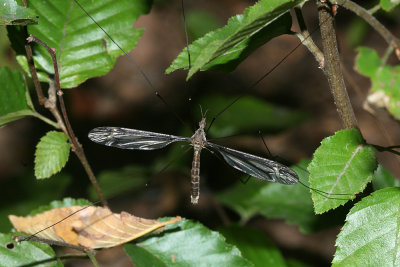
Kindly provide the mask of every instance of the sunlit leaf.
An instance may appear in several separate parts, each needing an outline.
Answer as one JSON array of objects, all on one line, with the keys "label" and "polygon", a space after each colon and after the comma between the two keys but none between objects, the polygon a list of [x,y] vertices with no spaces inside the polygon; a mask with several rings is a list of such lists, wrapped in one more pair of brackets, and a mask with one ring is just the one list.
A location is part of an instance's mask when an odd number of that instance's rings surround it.
[{"label": "sunlit leaf", "polygon": [[131,259],[135,266],[139,267],[144,266],[211,266],[253,266],[250,262],[243,258],[240,252],[236,247],[225,242],[225,238],[220,234],[210,230],[199,223],[183,219],[175,224],[166,226],[163,235],[140,239],[136,245],[132,244],[128,244],[124,245],[124,249]]},{"label": "sunlit leaf", "polygon": [[[56,48],[60,74],[61,87],[66,88],[75,87],[87,79],[106,74],[113,68],[117,57],[121,56],[123,53],[106,35],[79,7],[73,0],[65,0],[45,1],[33,0],[28,2],[28,6],[39,15],[39,25],[29,26],[28,31],[39,38],[51,47]],[[85,0],[78,1],[85,9],[101,26],[125,51],[129,52],[136,44],[143,31],[133,28],[133,22],[141,15],[149,11],[150,2],[146,0],[131,1],[127,0],[118,1],[108,0],[99,0],[95,1]],[[49,54],[42,46],[34,45],[34,57],[37,68],[50,74],[54,74],[53,64]]]},{"label": "sunlit leaf", "polygon": [[372,93],[368,96],[368,102],[377,106],[387,108],[389,111],[395,118],[400,119],[400,65],[390,66],[392,65],[385,65],[379,57],[376,51],[369,48],[361,47],[357,49],[359,53],[356,62],[355,67],[358,72],[370,78],[371,80],[371,89]]},{"label": "sunlit leaf", "polygon": [[400,0],[380,0],[380,4],[382,8],[383,9],[388,12],[390,11],[398,5],[400,4]]},{"label": "sunlit leaf", "polygon": [[33,108],[30,97],[25,85],[23,75],[18,71],[13,71],[6,67],[2,67],[4,68],[0,68],[0,79],[2,82],[2,86],[0,86],[0,126],[12,121],[17,120],[26,116],[35,115],[35,111]]},{"label": "sunlit leaf", "polygon": [[18,6],[16,2],[13,0],[2,0],[1,4],[0,5],[0,25],[23,25],[25,26],[31,24],[37,24],[37,17],[34,13],[33,11],[28,8],[20,6]]},{"label": "sunlit leaf", "polygon": [[251,228],[233,225],[234,226],[224,227],[219,229],[219,232],[225,236],[227,242],[236,246],[241,252],[243,256],[257,267],[272,266],[277,267],[281,266],[286,267],[286,264],[282,255],[279,250],[276,246],[271,240],[267,238],[263,232]]},{"label": "sunlit leaf", "polygon": [[72,206],[70,207],[56,208],[33,216],[21,217],[9,215],[10,220],[17,231],[35,235],[42,238],[69,243],[74,245],[92,249],[112,247],[125,243],[170,224],[174,223],[180,220],[180,216],[168,221],[162,222],[140,218],[125,212],[117,213],[113,213],[107,208],[88,206]]},{"label": "sunlit leaf", "polygon": [[337,249],[333,261],[333,267],[346,266],[400,266],[400,249],[399,244],[400,240],[399,227],[400,215],[399,211],[400,201],[400,188],[387,188],[375,192],[371,195],[364,198],[351,209],[346,219],[346,222],[337,238],[336,243]]},{"label": "sunlit leaf", "polygon": [[310,186],[328,193],[328,197],[337,194],[347,194],[343,198],[337,199],[332,199],[321,195],[312,190],[312,196],[315,212],[319,214],[338,207],[344,204],[349,200],[355,198],[355,194],[363,191],[366,186],[372,179],[377,165],[375,152],[373,148],[365,143],[359,131],[352,128],[352,130],[343,130],[339,131],[332,136],[326,138],[321,142],[321,146],[315,151],[312,162],[308,165],[308,170],[310,174]]},{"label": "sunlit leaf", "polygon": [[13,266],[24,266],[47,267],[60,267],[64,265],[56,257],[55,253],[49,245],[35,242],[24,242],[18,243],[12,239],[13,235],[0,233],[0,266],[4,267]]},{"label": "sunlit leaf", "polygon": [[41,138],[41,139],[37,146],[35,154],[35,176],[39,179],[43,178],[47,178],[56,173],[60,171],[65,165],[68,160],[70,148],[70,144],[68,142],[68,137],[62,132],[51,131]]},{"label": "sunlit leaf", "polygon": [[[209,33],[192,43],[189,48],[191,54],[192,64],[187,77],[188,79],[195,73],[200,70],[213,69],[231,71],[253,51],[273,38],[290,32],[291,24],[291,17],[287,12],[292,8],[306,1],[301,0],[261,0],[254,5],[246,9],[243,14],[232,17],[224,27]],[[187,52],[186,47],[166,71],[168,73],[181,68],[187,69],[188,65]]]}]

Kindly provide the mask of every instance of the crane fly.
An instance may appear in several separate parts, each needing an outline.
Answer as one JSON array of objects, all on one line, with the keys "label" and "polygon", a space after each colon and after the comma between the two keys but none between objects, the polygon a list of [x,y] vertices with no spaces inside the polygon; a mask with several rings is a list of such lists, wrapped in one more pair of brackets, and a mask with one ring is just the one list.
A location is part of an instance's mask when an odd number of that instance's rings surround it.
[{"label": "crane fly", "polygon": [[163,148],[174,142],[190,142],[194,149],[191,173],[191,204],[198,204],[200,192],[199,186],[200,182],[200,154],[202,149],[205,148],[215,151],[222,155],[223,159],[232,167],[253,177],[263,180],[289,185],[298,183],[299,178],[296,172],[284,165],[274,161],[236,150],[206,141],[206,135],[204,130],[206,125],[206,119],[204,117],[199,123],[199,127],[192,137],[184,137],[126,128],[116,127],[100,127],[92,129],[88,135],[90,140],[100,144],[124,149],[141,150],[153,150]]}]

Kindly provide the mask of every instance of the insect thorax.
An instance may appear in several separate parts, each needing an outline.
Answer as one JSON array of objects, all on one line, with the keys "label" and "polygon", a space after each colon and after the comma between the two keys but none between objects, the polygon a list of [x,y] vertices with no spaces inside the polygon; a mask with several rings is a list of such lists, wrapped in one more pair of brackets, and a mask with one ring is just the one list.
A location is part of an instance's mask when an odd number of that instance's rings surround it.
[{"label": "insect thorax", "polygon": [[196,131],[191,138],[192,145],[195,147],[199,147],[203,148],[205,145],[207,141],[206,142],[206,137],[204,129],[206,125],[206,122],[204,117],[199,123],[199,127]]}]

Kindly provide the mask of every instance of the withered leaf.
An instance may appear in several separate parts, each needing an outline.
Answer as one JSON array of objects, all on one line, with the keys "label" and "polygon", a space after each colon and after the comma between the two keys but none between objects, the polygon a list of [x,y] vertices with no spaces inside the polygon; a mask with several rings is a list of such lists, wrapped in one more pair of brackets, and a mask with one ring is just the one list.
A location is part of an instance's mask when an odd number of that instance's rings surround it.
[{"label": "withered leaf", "polygon": [[[163,222],[137,217],[125,212],[117,213],[112,213],[108,208],[94,207],[73,206],[53,209],[33,216],[21,217],[13,215],[9,215],[9,219],[17,231],[29,234],[36,234],[37,237],[64,242],[78,246],[93,249],[113,247],[130,241],[156,230],[162,230],[165,225],[175,223],[181,219],[179,216],[168,221]],[[41,231],[46,228],[48,229]]]}]

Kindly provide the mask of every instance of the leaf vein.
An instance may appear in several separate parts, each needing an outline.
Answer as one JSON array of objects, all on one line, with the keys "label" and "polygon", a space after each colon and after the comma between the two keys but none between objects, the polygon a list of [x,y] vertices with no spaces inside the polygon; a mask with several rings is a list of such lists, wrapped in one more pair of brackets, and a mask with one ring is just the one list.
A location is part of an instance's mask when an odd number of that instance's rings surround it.
[{"label": "leaf vein", "polygon": [[330,190],[328,194],[328,196],[332,196],[331,195],[334,189],[337,185],[342,177],[345,173],[346,171],[350,166],[350,164],[356,155],[362,148],[363,147],[362,145],[358,145],[354,152],[352,154],[350,158],[346,163],[345,166],[341,172],[338,176],[335,182]]}]

